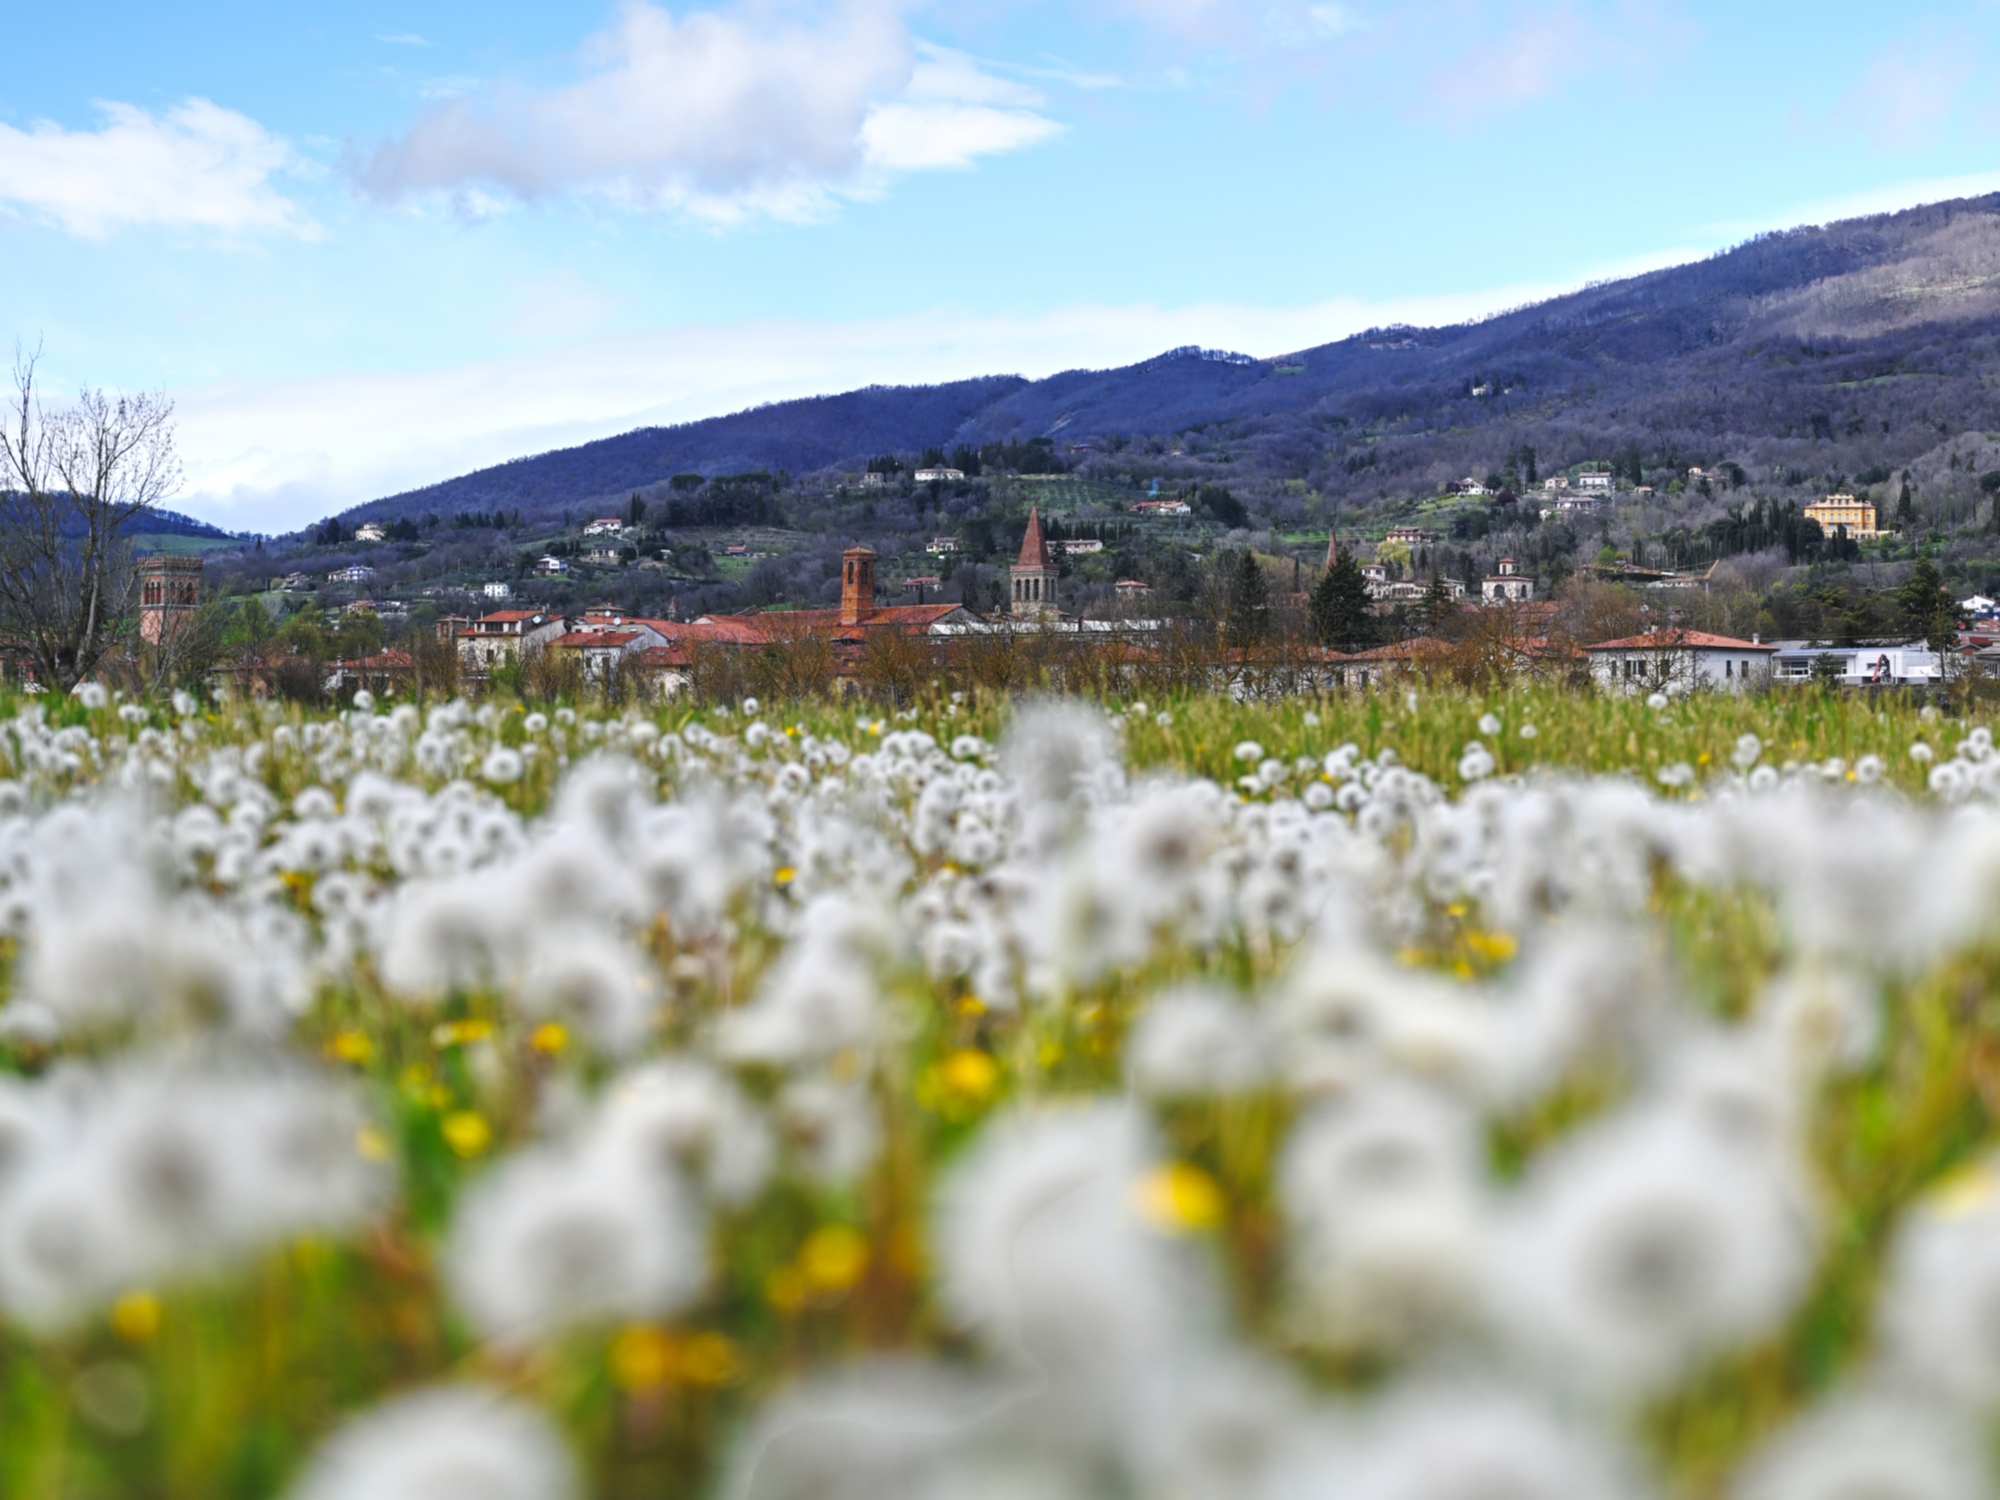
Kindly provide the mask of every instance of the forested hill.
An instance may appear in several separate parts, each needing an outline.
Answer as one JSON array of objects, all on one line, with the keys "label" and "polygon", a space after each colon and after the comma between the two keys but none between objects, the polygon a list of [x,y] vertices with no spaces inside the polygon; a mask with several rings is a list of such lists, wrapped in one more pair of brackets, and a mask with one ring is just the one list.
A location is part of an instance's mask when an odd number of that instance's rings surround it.
[{"label": "forested hill", "polygon": [[1362,504],[1497,467],[1504,455],[1531,445],[1545,468],[1601,458],[1643,467],[1732,460],[1761,482],[1808,484],[1909,466],[1963,434],[2000,427],[1991,390],[2000,377],[2000,194],[1762,237],[1708,260],[1604,285],[1468,325],[1381,330],[1282,357],[1249,359],[1182,350],[1124,369],[1069,372],[1035,382],[1004,376],[932,387],[878,388],[776,405],[684,426],[647,429],[501,466],[357,508],[356,518],[517,508],[532,517],[691,473],[859,468],[870,454],[1045,436],[1079,457],[1137,446],[1167,456],[1224,455],[1246,487],[1303,479],[1318,493]]}]

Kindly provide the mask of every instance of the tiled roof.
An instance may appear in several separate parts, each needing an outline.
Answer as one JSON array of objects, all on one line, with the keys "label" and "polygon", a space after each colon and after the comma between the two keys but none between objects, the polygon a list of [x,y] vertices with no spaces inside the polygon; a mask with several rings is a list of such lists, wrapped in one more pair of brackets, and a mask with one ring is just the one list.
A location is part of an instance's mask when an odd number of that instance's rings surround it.
[{"label": "tiled roof", "polygon": [[1775,652],[1778,648],[1772,645],[1731,638],[1693,630],[1676,629],[1650,633],[1587,645],[1584,649],[1591,651],[1610,650],[1712,649]]},{"label": "tiled roof", "polygon": [[1038,508],[1031,506],[1031,512],[1016,566],[1042,568],[1051,567],[1050,556],[1038,515]]}]

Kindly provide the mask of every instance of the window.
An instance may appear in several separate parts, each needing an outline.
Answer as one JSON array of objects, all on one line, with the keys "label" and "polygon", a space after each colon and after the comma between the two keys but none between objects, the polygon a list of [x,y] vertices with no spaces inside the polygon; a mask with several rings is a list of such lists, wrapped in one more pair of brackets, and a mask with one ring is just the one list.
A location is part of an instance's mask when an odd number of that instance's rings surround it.
[{"label": "window", "polygon": [[1733,661],[1725,660],[1725,675],[1726,679],[1731,679],[1734,675],[1734,665]]}]

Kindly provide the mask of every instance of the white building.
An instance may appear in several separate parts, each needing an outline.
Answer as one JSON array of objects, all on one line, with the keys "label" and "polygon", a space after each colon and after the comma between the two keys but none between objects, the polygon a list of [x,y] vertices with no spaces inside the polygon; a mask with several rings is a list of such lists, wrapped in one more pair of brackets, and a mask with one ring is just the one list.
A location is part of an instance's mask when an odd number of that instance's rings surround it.
[{"label": "white building", "polygon": [[354,535],[354,541],[365,543],[380,543],[386,541],[386,530],[380,523],[370,522],[359,526]]},{"label": "white building", "polygon": [[624,522],[614,517],[592,519],[583,529],[583,535],[587,537],[619,534],[625,529]]},{"label": "white building", "polygon": [[1503,558],[1498,561],[1496,573],[1485,577],[1481,589],[1482,601],[1489,604],[1530,601],[1534,595],[1534,580],[1519,573],[1514,558]]},{"label": "white building", "polygon": [[954,554],[961,550],[960,538],[951,536],[934,537],[926,546],[927,553],[934,555]]},{"label": "white building", "polygon": [[489,613],[460,631],[457,640],[461,658],[469,665],[482,670],[517,659],[525,646],[545,646],[565,632],[564,617],[531,610],[506,610]]},{"label": "white building", "polygon": [[1482,482],[1473,477],[1467,477],[1459,482],[1455,488],[1459,494],[1470,497],[1483,497],[1492,493]]},{"label": "white building", "polygon": [[483,584],[480,591],[486,598],[497,601],[512,597],[511,585],[503,581],[493,581]]},{"label": "white building", "polygon": [[359,583],[366,582],[374,578],[376,569],[365,565],[355,565],[335,570],[327,574],[328,581],[348,583]]},{"label": "white building", "polygon": [[535,564],[536,573],[543,576],[559,576],[570,571],[570,565],[563,559],[550,555],[543,555]]},{"label": "white building", "polygon": [[914,475],[915,482],[920,483],[962,481],[966,476],[962,471],[948,467],[925,467],[917,470]]},{"label": "white building", "polygon": [[1086,555],[1102,553],[1105,549],[1105,543],[1100,539],[1073,539],[1060,541],[1056,544],[1065,555]]},{"label": "white building", "polygon": [[1614,476],[1608,471],[1593,471],[1580,472],[1576,480],[1576,487],[1581,490],[1588,491],[1608,492],[1613,488]]},{"label": "white building", "polygon": [[1703,688],[1738,691],[1769,675],[1778,647],[1681,628],[1655,631],[1587,646],[1593,678],[1603,687],[1632,693]]},{"label": "white building", "polygon": [[1819,675],[1845,686],[1891,686],[1937,684],[1944,674],[1940,655],[1921,642],[1859,647],[1819,647],[1803,641],[1778,642],[1772,672],[1778,681],[1795,683],[1815,680],[1815,666]]},{"label": "white building", "polygon": [[1602,502],[1598,495],[1566,494],[1557,495],[1552,504],[1542,507],[1543,517],[1588,515],[1596,513]]}]

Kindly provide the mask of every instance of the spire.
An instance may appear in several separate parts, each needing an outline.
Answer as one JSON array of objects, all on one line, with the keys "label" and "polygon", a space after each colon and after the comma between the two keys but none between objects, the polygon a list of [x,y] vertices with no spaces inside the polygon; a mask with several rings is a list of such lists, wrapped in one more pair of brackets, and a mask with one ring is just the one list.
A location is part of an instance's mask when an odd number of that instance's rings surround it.
[{"label": "spire", "polygon": [[1039,520],[1037,507],[1031,506],[1031,511],[1016,567],[1046,568],[1051,566],[1048,550]]}]

